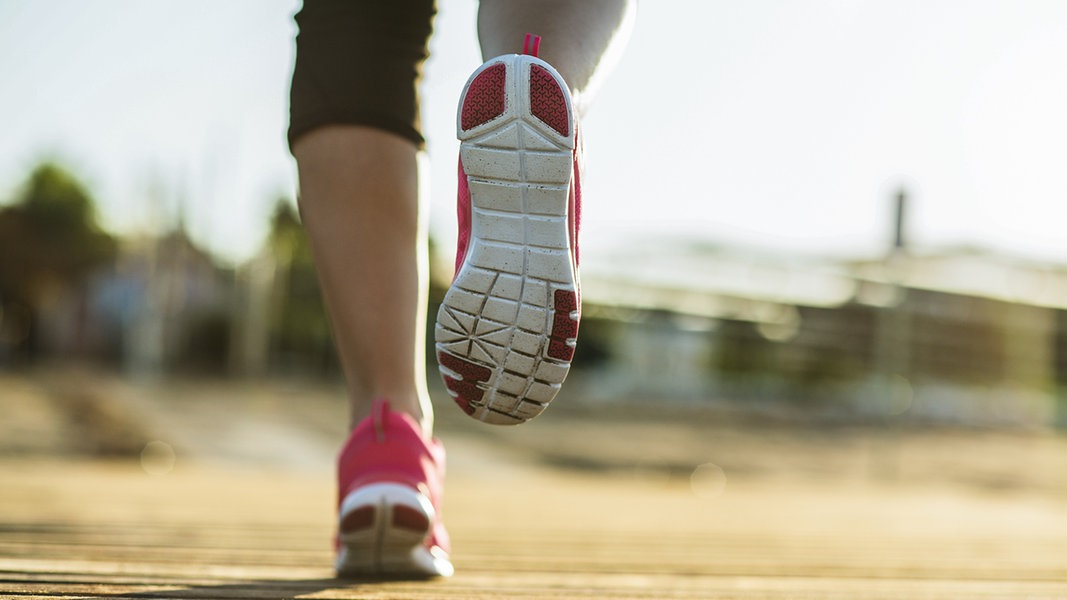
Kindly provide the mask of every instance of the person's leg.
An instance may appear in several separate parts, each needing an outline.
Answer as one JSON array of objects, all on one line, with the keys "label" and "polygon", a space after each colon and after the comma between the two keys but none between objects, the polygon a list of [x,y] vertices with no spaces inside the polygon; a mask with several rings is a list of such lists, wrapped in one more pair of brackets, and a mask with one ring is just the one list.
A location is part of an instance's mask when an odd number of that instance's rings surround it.
[{"label": "person's leg", "polygon": [[533,0],[518,2],[511,0],[481,0],[478,15],[478,32],[483,59],[511,53],[521,53],[524,35],[530,33],[541,36],[539,57],[553,66],[568,84],[579,112],[584,112],[600,78],[613,66],[632,28],[636,7],[636,0]]},{"label": "person's leg", "polygon": [[393,409],[412,415],[428,433],[432,426],[432,410],[425,384],[426,232],[419,205],[416,146],[412,141],[377,128],[343,125],[321,127],[297,139],[292,149],[299,169],[301,214],[312,246],[341,364],[348,384],[353,426],[370,413],[372,400],[387,397]]},{"label": "person's leg", "polygon": [[448,559],[449,540],[440,516],[445,457],[442,445],[432,437],[432,410],[425,386],[426,232],[419,205],[416,143],[395,134],[366,126],[328,125],[299,137],[292,149],[297,161],[301,185],[300,208],[311,244],[340,359],[348,384],[353,429],[338,458],[338,553],[334,568],[341,577],[375,574],[408,575],[449,575],[454,571]]},{"label": "person's leg", "polygon": [[299,28],[291,91],[289,142],[298,166],[300,209],[313,251],[335,344],[347,385],[353,427],[370,414],[373,399],[386,399],[394,409],[413,416],[429,434],[433,418],[424,377],[424,322],[426,295],[426,231],[420,208],[416,158],[422,143],[417,86],[432,29],[434,0],[395,0],[385,4],[369,0],[306,0],[295,18]]},{"label": "person's leg", "polygon": [[433,0],[305,0],[296,18],[299,30],[291,92],[289,142],[298,167],[301,213],[313,252],[334,339],[347,384],[352,429],[338,456],[336,571],[339,576],[435,576],[451,574],[448,537],[440,517],[445,455],[439,440],[432,437],[432,412],[425,380],[425,318],[427,287],[427,232],[419,200],[417,158],[423,140],[419,128],[417,86],[435,11]]}]

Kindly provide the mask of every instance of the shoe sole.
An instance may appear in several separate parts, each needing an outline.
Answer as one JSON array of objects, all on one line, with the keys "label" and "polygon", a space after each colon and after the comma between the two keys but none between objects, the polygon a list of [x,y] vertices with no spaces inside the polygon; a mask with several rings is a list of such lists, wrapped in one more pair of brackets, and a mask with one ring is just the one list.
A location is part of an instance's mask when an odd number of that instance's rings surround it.
[{"label": "shoe sole", "polygon": [[436,548],[427,548],[426,543],[435,519],[435,512],[428,498],[417,491],[399,484],[382,483],[362,487],[345,496],[339,512],[339,549],[335,566],[338,577],[395,576],[449,576],[453,574],[453,567],[443,552]]},{"label": "shoe sole", "polygon": [[540,414],[557,393],[569,371],[578,325],[578,286],[568,219],[570,190],[574,157],[574,128],[570,95],[561,77],[547,63],[528,55],[509,55],[487,63],[472,75],[461,96],[458,129],[461,162],[471,196],[471,235],[465,258],[439,310],[435,330],[436,352],[445,383],[458,405],[473,418],[492,424],[520,424]]}]

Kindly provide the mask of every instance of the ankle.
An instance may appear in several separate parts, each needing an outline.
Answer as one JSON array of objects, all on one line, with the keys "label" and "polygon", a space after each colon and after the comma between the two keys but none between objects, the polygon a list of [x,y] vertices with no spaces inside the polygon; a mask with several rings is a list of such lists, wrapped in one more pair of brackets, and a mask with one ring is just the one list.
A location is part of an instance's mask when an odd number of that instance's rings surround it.
[{"label": "ankle", "polygon": [[379,398],[385,398],[388,403],[390,410],[408,415],[420,426],[426,438],[432,437],[434,421],[432,406],[428,398],[424,399],[419,395],[405,394],[383,394],[375,396],[350,400],[350,430],[354,430],[360,423],[371,415],[374,399]]}]

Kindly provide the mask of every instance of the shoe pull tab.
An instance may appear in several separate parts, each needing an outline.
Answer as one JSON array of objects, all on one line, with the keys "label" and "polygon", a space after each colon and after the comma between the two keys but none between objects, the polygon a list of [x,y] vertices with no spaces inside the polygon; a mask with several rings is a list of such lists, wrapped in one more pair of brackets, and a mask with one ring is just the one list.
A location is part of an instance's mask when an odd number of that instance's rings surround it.
[{"label": "shoe pull tab", "polygon": [[380,443],[385,443],[385,418],[389,409],[387,401],[383,399],[377,399],[373,401],[371,414],[377,442]]},{"label": "shoe pull tab", "polygon": [[541,39],[541,36],[529,33],[526,33],[524,41],[523,54],[530,55],[536,57],[538,56]]}]

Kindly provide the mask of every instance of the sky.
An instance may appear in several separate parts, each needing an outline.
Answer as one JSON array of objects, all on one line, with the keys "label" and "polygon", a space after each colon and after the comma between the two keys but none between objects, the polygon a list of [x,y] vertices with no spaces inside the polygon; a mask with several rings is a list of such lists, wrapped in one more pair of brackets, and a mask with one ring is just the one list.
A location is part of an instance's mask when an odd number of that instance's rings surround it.
[{"label": "sky", "polygon": [[[594,265],[635,241],[690,239],[792,255],[865,257],[881,253],[891,241],[891,199],[899,188],[908,190],[908,238],[923,249],[969,244],[1032,259],[1067,262],[1067,1],[1003,0],[656,0],[641,2],[631,41],[582,124],[586,145],[583,259]],[[163,229],[180,209],[195,239],[234,263],[250,258],[262,242],[267,219],[277,199],[296,195],[295,166],[284,142],[298,0],[3,0],[0,17],[0,203],[12,199],[35,163],[54,158],[71,168],[98,200],[104,225],[121,233]],[[441,0],[423,88],[431,231],[445,245],[455,240],[455,104],[467,76],[481,62],[475,41],[475,0]]]}]

